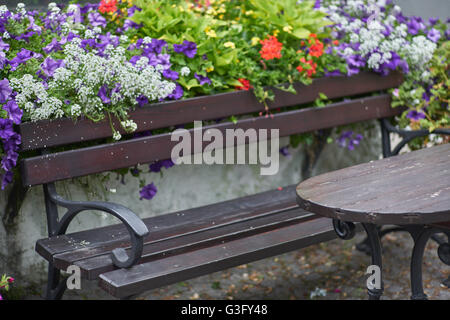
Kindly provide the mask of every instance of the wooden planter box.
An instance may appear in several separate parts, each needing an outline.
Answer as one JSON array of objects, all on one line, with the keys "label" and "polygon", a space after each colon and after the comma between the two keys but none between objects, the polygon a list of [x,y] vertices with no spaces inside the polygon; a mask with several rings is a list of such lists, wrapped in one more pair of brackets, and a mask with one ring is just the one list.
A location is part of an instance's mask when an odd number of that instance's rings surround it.
[{"label": "wooden planter box", "polygon": [[[253,117],[240,120],[235,124],[230,122],[221,123],[210,126],[221,130],[241,128],[245,130],[251,128],[279,129],[280,137],[364,121],[389,117],[401,114],[402,108],[390,108],[390,96],[382,91],[399,86],[404,81],[400,73],[392,73],[386,78],[373,73],[368,72],[350,77],[336,77],[316,79],[311,85],[295,84],[297,95],[275,89],[275,100],[269,104],[269,109],[274,110],[285,107],[307,104],[318,98],[319,93],[323,93],[330,99],[342,97],[363,96],[352,100],[333,104],[323,107],[306,108],[277,113],[270,117]],[[97,173],[105,170],[105,165],[111,170],[118,169],[112,160],[109,167],[108,163],[112,156],[125,158],[122,168],[136,164],[170,158],[172,147],[178,142],[172,142],[170,133],[166,133],[68,151],[33,157],[22,160],[23,167],[34,169],[24,171],[24,185],[33,185],[38,182],[61,180],[70,177]],[[264,106],[259,103],[251,90],[234,92],[194,98],[178,101],[153,104],[136,109],[130,113],[130,119],[134,120],[138,127],[136,132],[140,132],[190,123],[196,120],[212,120],[264,111]],[[22,151],[41,149],[111,137],[112,132],[108,121],[94,123],[87,119],[75,121],[63,117],[62,119],[23,123],[19,126],[22,137]],[[96,168],[97,159],[101,159],[101,164]],[[376,96],[363,95],[381,92]],[[46,164],[42,162],[43,157],[47,159]],[[116,122],[116,128],[121,127]],[[42,175],[49,178],[43,179]]]}]

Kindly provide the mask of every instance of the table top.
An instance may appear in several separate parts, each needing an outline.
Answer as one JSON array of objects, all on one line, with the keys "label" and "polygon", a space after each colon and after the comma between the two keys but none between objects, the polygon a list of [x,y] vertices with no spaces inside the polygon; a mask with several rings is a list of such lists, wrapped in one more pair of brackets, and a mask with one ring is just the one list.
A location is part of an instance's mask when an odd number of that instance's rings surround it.
[{"label": "table top", "polygon": [[297,186],[297,200],[300,206],[306,210],[326,217],[335,218],[346,221],[380,224],[426,224],[450,221],[450,144],[445,144],[359,165],[316,176],[301,183]]}]

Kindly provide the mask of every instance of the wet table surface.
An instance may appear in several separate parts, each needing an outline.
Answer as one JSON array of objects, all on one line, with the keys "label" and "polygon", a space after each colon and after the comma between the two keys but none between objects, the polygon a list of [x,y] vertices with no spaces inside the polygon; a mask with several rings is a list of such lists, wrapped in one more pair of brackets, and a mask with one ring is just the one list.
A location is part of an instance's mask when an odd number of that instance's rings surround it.
[{"label": "wet table surface", "polygon": [[302,208],[320,215],[345,221],[379,224],[395,224],[399,225],[418,224],[433,224],[450,220],[450,144],[445,144],[359,165],[327,173],[308,179],[297,186],[297,201]]}]

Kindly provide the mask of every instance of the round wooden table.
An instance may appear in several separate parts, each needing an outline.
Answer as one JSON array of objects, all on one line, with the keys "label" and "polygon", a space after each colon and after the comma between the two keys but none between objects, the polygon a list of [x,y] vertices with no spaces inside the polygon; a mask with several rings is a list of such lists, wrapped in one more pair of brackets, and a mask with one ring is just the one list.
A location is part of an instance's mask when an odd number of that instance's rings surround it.
[{"label": "round wooden table", "polygon": [[[386,225],[399,225],[411,234],[415,242],[411,263],[411,279],[412,299],[426,299],[422,285],[422,259],[426,243],[433,233],[444,232],[450,239],[450,144],[446,144],[355,166],[320,175],[307,180],[297,185],[297,199],[300,207],[311,212],[333,219],[333,224],[339,237],[346,239],[353,238],[356,223],[361,223],[366,231],[371,246],[372,264],[381,267],[382,263],[380,238],[377,226]],[[447,264],[450,259],[450,243],[442,243],[439,248],[439,257]],[[369,299],[379,299],[383,291],[382,284],[380,288],[368,288]]]}]

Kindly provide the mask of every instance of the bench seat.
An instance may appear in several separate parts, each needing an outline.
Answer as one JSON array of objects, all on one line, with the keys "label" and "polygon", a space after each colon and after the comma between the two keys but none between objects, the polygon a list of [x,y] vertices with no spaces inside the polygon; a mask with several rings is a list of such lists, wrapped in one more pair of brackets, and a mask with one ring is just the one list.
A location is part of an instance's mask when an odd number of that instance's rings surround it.
[{"label": "bench seat", "polygon": [[295,195],[295,185],[202,207],[172,213],[143,220],[150,232],[144,241],[143,254],[138,264],[128,269],[117,269],[113,264],[110,254],[113,249],[119,247],[130,248],[128,232],[122,224],[37,240],[36,251],[58,269],[66,270],[69,265],[79,266],[83,278],[90,280],[99,279],[99,285],[114,297],[123,298],[148,290],[218,271],[268,257],[284,253],[314,244],[330,240],[336,238],[331,219],[323,218],[298,208]]}]

